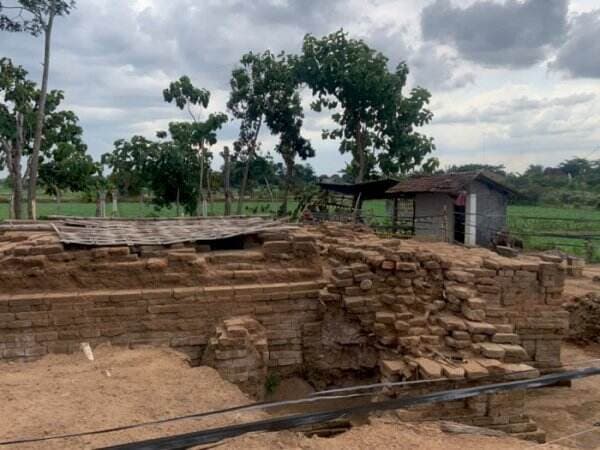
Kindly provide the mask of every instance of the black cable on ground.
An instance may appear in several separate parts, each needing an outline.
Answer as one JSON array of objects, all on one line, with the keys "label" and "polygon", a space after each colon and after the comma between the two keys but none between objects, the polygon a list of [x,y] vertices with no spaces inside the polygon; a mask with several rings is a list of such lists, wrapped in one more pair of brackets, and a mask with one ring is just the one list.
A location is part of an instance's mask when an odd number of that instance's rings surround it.
[{"label": "black cable on ground", "polygon": [[[399,387],[448,381],[457,381],[447,378],[379,383],[318,391],[303,399],[250,403],[233,407],[172,417],[145,422],[103,429],[73,433],[32,438],[20,438],[0,442],[1,446],[41,442],[53,440],[65,439],[104,434],[163,424],[178,421],[196,419],[217,415],[221,415],[233,412],[242,412],[269,409],[284,406],[297,405],[327,400],[346,399],[376,395],[378,392],[356,392],[368,390],[395,387]],[[563,367],[581,364],[587,364],[600,361],[600,359],[567,362]],[[510,373],[514,375],[537,372],[537,368]],[[477,379],[480,381],[498,378],[498,375],[490,375]]]},{"label": "black cable on ground", "polygon": [[485,394],[490,394],[528,388],[536,388],[551,385],[561,381],[572,380],[600,374],[600,368],[586,368],[577,370],[543,376],[535,379],[507,382],[468,388],[445,391],[436,393],[360,405],[353,407],[315,413],[301,414],[252,422],[236,425],[210,429],[173,436],[107,447],[102,450],[183,450],[194,446],[215,443],[225,439],[237,437],[250,432],[273,432],[328,422],[332,420],[357,414],[398,409],[416,405],[458,400]]}]

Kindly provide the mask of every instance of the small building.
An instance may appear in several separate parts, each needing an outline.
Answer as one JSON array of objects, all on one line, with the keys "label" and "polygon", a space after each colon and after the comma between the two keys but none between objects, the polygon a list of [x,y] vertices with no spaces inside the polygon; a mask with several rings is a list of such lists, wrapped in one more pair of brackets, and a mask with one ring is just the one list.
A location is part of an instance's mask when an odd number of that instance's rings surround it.
[{"label": "small building", "polygon": [[[414,177],[401,181],[385,193],[394,197],[394,223],[404,220],[412,214],[413,235],[427,237],[434,239],[469,245],[489,246],[496,233],[505,229],[507,221],[507,208],[509,196],[517,193],[508,186],[500,176],[487,171],[478,171]],[[408,209],[398,207],[399,203],[411,205]]]}]

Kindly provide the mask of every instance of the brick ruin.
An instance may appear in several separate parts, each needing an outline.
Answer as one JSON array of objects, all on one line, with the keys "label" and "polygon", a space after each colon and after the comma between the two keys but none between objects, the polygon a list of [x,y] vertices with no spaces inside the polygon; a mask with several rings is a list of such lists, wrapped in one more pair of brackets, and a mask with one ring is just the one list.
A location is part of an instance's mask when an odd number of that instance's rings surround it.
[{"label": "brick ruin", "polygon": [[[187,353],[194,364],[208,364],[253,395],[260,398],[269,371],[283,376],[300,375],[319,388],[361,381],[391,381],[429,379],[446,379],[411,391],[463,387],[493,381],[526,378],[561,369],[560,344],[568,329],[568,313],[561,308],[565,270],[552,256],[506,258],[481,248],[468,249],[447,244],[381,238],[364,229],[338,224],[323,224],[316,226],[279,226],[228,242],[178,244],[167,246],[88,247],[62,244],[53,232],[10,229],[0,235],[0,360],[26,360],[50,353],[77,352],[81,343],[125,345],[166,345]],[[525,392],[510,392],[406,411],[409,416],[456,418],[462,422],[499,429],[524,438],[543,441],[545,435],[523,412]],[[407,394],[405,389],[388,389],[390,396]],[[218,250],[236,246],[238,250]]]}]

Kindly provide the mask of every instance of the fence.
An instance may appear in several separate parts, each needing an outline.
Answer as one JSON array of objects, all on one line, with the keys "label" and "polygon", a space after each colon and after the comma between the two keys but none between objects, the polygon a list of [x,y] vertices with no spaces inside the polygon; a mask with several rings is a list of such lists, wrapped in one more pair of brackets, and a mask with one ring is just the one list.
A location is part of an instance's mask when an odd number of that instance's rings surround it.
[{"label": "fence", "polygon": [[[457,212],[425,216],[399,215],[395,222],[392,214],[375,214],[363,211],[355,213],[351,211],[337,211],[330,213],[318,213],[316,220],[331,220],[345,222],[357,221],[368,225],[383,233],[404,237],[417,236],[433,240],[464,244],[465,234],[470,233],[464,224],[468,222],[467,217],[476,216],[473,221],[476,225],[477,241],[479,245],[489,246],[494,241],[522,248],[527,251],[540,250],[556,250],[583,258],[589,262],[600,262],[600,220],[546,217],[519,215],[512,214],[507,216]],[[456,225],[462,223],[463,231],[456,232]]]}]

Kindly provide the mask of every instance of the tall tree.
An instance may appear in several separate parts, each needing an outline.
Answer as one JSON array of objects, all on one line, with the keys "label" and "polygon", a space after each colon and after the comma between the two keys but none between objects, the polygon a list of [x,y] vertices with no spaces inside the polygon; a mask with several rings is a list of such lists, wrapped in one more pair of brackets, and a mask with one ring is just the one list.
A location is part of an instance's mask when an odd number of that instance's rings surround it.
[{"label": "tall tree", "polygon": [[225,146],[221,155],[222,155],[224,161],[223,170],[222,169],[223,175],[224,195],[225,199],[224,210],[224,215],[227,216],[231,215],[231,185],[230,181],[231,171],[231,157],[229,147]]},{"label": "tall tree", "polygon": [[0,99],[4,98],[0,103],[0,168],[6,165],[12,184],[12,199],[13,209],[12,214],[15,219],[22,219],[23,180],[22,167],[22,161],[28,140],[26,122],[30,124],[34,116],[36,92],[35,83],[27,79],[27,73],[21,66],[14,66],[9,59],[4,58],[0,60]]},{"label": "tall tree", "polygon": [[182,145],[186,143],[199,153],[200,165],[199,184],[196,215],[206,214],[206,194],[204,190],[205,179],[208,187],[208,177],[207,173],[210,166],[210,161],[207,151],[207,146],[214,145],[217,141],[216,133],[227,121],[227,117],[224,113],[210,114],[206,121],[200,121],[201,114],[198,109],[207,108],[210,100],[210,92],[205,89],[195,87],[188,76],[182,76],[179,80],[172,82],[168,88],[163,91],[163,96],[166,102],[170,103],[174,102],[179,109],[186,110],[192,119],[192,123],[174,122],[169,124],[169,130],[174,140]]},{"label": "tall tree", "polygon": [[182,145],[174,141],[157,142],[155,149],[152,153],[152,158],[147,161],[144,170],[153,194],[153,203],[159,207],[170,207],[175,202],[177,215],[180,215],[180,208],[181,204],[189,215],[196,211],[199,186],[200,162],[197,152],[186,145]]},{"label": "tall tree", "polygon": [[281,215],[287,214],[288,196],[292,186],[295,162],[296,156],[304,160],[316,154],[310,142],[301,135],[304,116],[299,91],[299,80],[297,74],[298,59],[293,57],[288,57],[283,53],[272,59],[268,67],[265,102],[265,116],[266,122],[272,133],[280,135],[280,140],[275,149],[281,156],[286,166],[283,200],[280,210]]},{"label": "tall tree", "polygon": [[[77,116],[72,112],[58,109],[63,99],[63,93],[59,91],[51,91],[48,95],[43,123],[44,127],[43,131],[44,137],[38,158],[34,160],[35,132],[39,102],[40,91],[36,87],[35,83],[27,79],[27,73],[21,66],[14,66],[10,60],[3,58],[0,62],[0,165],[6,165],[12,182],[14,218],[22,218],[23,181],[31,177],[34,162],[39,163],[53,158],[53,153],[59,145],[71,145],[77,148],[85,148],[82,139],[82,130],[79,125]],[[27,168],[23,174],[23,160],[28,157]]]},{"label": "tall tree", "polygon": [[57,16],[67,16],[75,6],[75,0],[17,0],[16,4],[8,6],[0,1],[0,30],[15,32],[25,32],[35,36],[44,35],[44,51],[41,90],[38,100],[34,139],[29,176],[28,193],[28,209],[30,218],[36,220],[36,194],[39,156],[42,145],[44,122],[48,89],[51,43],[51,38],[54,25],[54,21]]},{"label": "tall tree", "polygon": [[245,163],[237,207],[237,214],[241,215],[247,186],[250,168],[257,153],[258,145],[258,138],[263,124],[266,107],[266,99],[268,92],[270,68],[274,63],[275,59],[271,52],[267,51],[262,54],[248,53],[241,58],[240,66],[233,70],[230,84],[231,88],[230,97],[227,105],[233,117],[241,121],[239,137],[234,147],[238,161],[243,159]]},{"label": "tall tree", "polygon": [[313,109],[318,112],[325,108],[333,110],[332,118],[339,127],[333,130],[323,130],[323,137],[327,139],[341,139],[340,152],[352,154],[353,160],[350,170],[356,172],[355,181],[362,182],[367,178],[369,167],[375,157],[381,170],[387,175],[408,171],[423,161],[424,157],[434,149],[432,140],[418,133],[413,129],[429,122],[433,116],[425,107],[429,100],[429,93],[424,89],[415,87],[407,97],[402,92],[408,73],[407,65],[401,62],[393,73],[388,70],[388,58],[372,49],[361,40],[350,39],[343,29],[319,39],[309,34],[304,38],[303,49],[299,71],[300,77],[311,89],[316,98],[312,105]]}]

